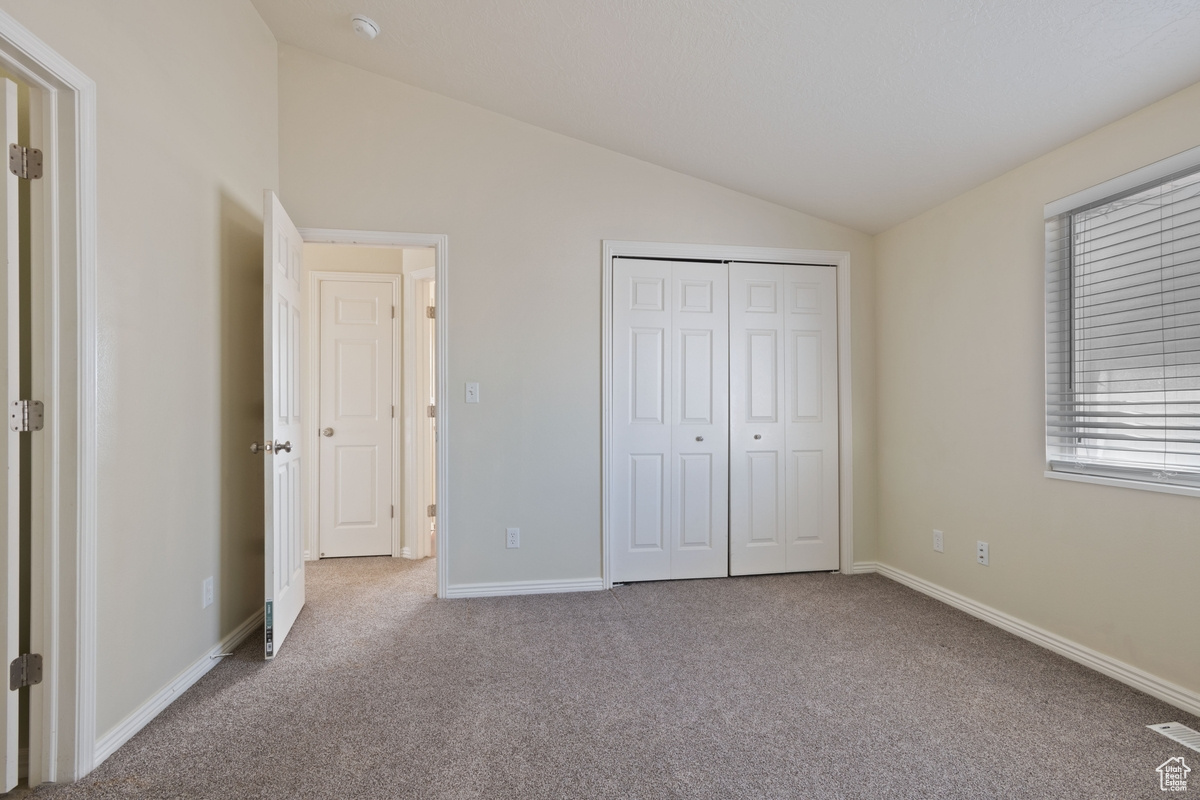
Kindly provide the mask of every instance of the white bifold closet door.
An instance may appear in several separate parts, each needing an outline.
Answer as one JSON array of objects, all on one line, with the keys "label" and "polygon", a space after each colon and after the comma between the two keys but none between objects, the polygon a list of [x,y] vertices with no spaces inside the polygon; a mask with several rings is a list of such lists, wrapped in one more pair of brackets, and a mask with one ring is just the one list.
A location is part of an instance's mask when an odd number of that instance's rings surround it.
[{"label": "white bifold closet door", "polygon": [[613,580],[630,581],[727,576],[728,572],[728,272],[725,264],[616,258],[613,271],[613,348],[611,536]]},{"label": "white bifold closet door", "polygon": [[824,266],[732,263],[730,268],[730,574],[737,575],[838,569],[839,563],[836,268]]}]

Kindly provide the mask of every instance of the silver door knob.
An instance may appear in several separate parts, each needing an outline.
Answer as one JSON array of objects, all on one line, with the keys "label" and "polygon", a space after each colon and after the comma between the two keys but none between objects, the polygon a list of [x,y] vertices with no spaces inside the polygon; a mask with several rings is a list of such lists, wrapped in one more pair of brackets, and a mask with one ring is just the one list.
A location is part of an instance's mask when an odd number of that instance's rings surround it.
[{"label": "silver door knob", "polygon": [[252,442],[250,448],[251,454],[257,454],[265,452],[271,452],[273,448],[273,444],[269,441],[264,444],[261,444],[257,442]]},{"label": "silver door knob", "polygon": [[276,453],[283,452],[291,452],[292,447],[290,441],[288,441],[283,443],[275,442],[274,449]]},{"label": "silver door knob", "polygon": [[704,440],[703,437],[704,436],[696,436],[694,441],[701,442]]},{"label": "silver door knob", "polygon": [[756,440],[761,440],[762,436],[761,434],[755,434],[753,438]]},{"label": "silver door knob", "polygon": [[332,437],[335,431],[330,427],[322,428],[321,435],[325,437]]}]

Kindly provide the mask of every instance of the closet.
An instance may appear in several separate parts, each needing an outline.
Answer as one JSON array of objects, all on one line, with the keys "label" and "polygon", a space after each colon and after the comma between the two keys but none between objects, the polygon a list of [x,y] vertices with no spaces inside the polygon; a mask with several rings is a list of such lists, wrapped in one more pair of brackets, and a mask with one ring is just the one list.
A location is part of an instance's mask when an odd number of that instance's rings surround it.
[{"label": "closet", "polygon": [[614,582],[710,577],[838,569],[839,564],[836,268],[820,265],[613,258],[612,298],[611,561]]}]

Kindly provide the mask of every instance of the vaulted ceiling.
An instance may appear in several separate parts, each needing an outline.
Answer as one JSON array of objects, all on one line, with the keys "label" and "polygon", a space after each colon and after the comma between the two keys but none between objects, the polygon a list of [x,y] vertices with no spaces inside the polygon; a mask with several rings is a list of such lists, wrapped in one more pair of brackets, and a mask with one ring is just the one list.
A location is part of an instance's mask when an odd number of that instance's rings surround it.
[{"label": "vaulted ceiling", "polygon": [[[385,76],[867,232],[883,230],[1026,161],[1200,80],[1200,2],[1191,0],[252,0],[278,40]],[[362,12],[380,24],[381,36],[369,43],[351,33],[350,16]]]}]

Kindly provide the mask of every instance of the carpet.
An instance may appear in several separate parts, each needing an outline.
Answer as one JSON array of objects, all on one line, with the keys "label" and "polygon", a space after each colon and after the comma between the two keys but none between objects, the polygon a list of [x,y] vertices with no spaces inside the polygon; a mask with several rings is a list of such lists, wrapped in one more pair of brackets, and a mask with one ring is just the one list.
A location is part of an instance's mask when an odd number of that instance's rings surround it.
[{"label": "carpet", "polygon": [[438,601],[433,563],[377,558],[326,560],[308,565],[308,603],[273,663],[261,661],[261,634],[255,635],[87,777],[75,784],[39,786],[35,798],[477,798],[490,800],[552,798],[1121,798],[1161,797],[1156,766],[1177,755],[1200,769],[1200,756],[1143,727],[1172,720],[1199,727],[1194,717],[877,575],[808,574],[633,584],[604,592]]}]

